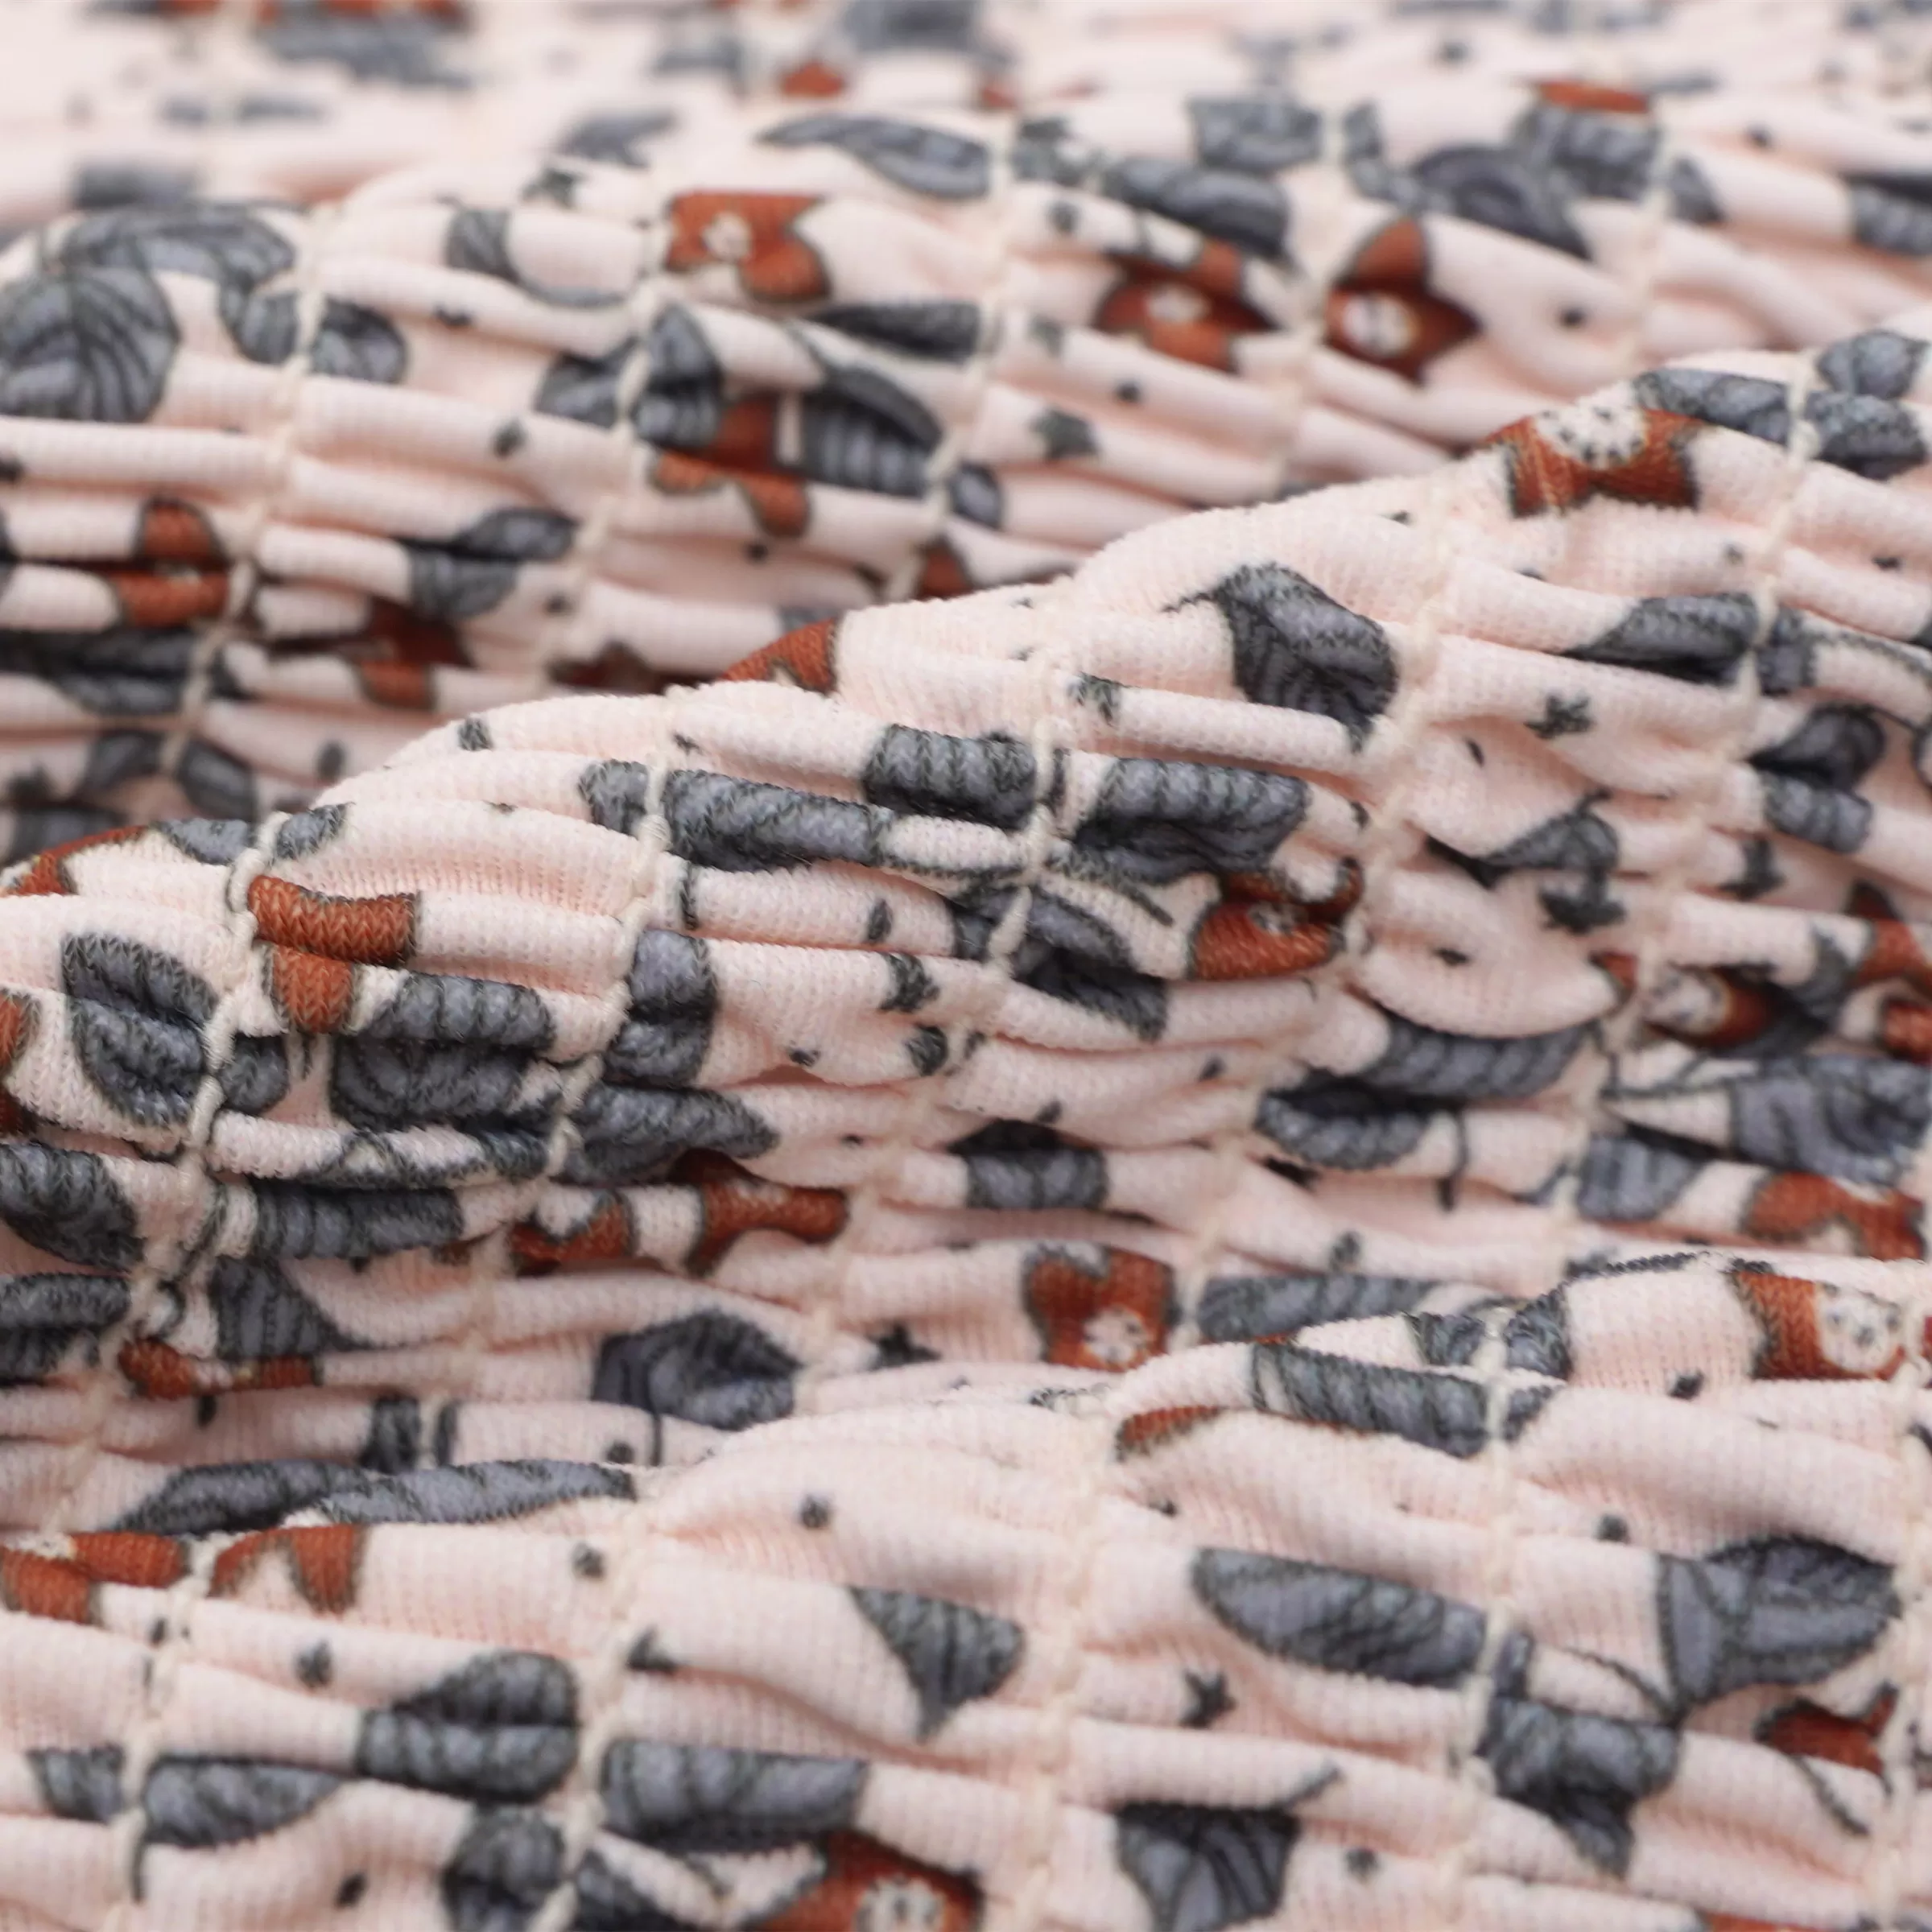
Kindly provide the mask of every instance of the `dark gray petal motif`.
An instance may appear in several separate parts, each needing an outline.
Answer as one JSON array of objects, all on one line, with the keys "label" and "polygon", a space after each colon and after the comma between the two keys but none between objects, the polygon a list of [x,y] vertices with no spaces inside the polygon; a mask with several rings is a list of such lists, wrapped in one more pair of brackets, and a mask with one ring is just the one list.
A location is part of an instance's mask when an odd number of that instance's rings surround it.
[{"label": "dark gray petal motif", "polygon": [[1153,1932],[1214,1932],[1272,1915],[1282,1905],[1289,1856],[1301,1832],[1298,1823],[1287,1809],[1225,1809],[1146,1802],[1126,1806],[1116,1814],[1116,1855],[1121,1867],[1146,1897]]},{"label": "dark gray petal motif", "polygon": [[920,1703],[919,1736],[931,1736],[961,1704],[995,1693],[1018,1664],[1023,1645],[1022,1630],[1013,1622],[963,1605],[906,1591],[860,1587],[852,1590],[852,1600],[904,1666]]}]

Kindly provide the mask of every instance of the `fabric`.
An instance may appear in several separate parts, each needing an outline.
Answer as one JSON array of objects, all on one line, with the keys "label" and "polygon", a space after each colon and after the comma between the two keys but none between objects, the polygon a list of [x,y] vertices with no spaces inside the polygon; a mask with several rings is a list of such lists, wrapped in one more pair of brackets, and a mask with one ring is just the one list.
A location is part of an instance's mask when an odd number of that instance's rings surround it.
[{"label": "fabric", "polygon": [[[1311,482],[1419,471],[1528,411],[1690,352],[1823,344],[1922,299],[1932,237],[1925,89],[1932,21],[1909,9],[1687,5],[1600,30],[1627,13],[1298,8],[1293,34],[1267,6],[873,6],[717,14],[541,6],[308,7],[278,5],[63,14],[48,43],[101,79],[65,136],[101,180],[22,120],[47,169],[19,191],[85,204],[0,261],[0,530],[14,563],[0,592],[0,851],[14,858],[93,828],[192,811],[252,817],[382,760],[431,722],[561,687],[641,690],[716,671],[795,625],[857,606],[1053,576],[1117,535],[1187,508],[1267,500]],[[248,106],[272,82],[309,104],[295,118]],[[52,109],[62,95],[22,62],[14,84]],[[147,151],[157,114],[185,146]]]},{"label": "fabric", "polygon": [[0,899],[2,1331],[0,1893],[11,1926],[752,1927],[796,1932],[1176,1932],[1439,1926],[1670,1932],[1912,1927],[1932,1915],[1932,1814],[1922,1789],[1928,1665],[1926,723],[1932,716],[1931,309],[1824,349],[1695,357],[1514,426],[1451,466],[1141,531],[1059,580],[806,626],[709,687],[514,705],[441,729],[300,813],[122,829],[14,868]]}]

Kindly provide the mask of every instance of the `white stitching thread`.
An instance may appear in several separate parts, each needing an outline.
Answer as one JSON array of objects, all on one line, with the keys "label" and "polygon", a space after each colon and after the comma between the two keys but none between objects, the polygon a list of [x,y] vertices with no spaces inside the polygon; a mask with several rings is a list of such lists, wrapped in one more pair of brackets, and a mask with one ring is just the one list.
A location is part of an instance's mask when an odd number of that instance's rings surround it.
[{"label": "white stitching thread", "polygon": [[[667,775],[676,757],[670,724],[689,693],[675,690],[650,708],[654,749],[647,764],[647,809],[634,833],[642,848],[630,897],[619,917],[617,977],[608,997],[610,1018],[602,1040],[571,1068],[560,1083],[543,1170],[526,1183],[500,1226],[471,1251],[469,1318],[443,1380],[443,1402],[458,1402],[473,1394],[479,1368],[492,1343],[497,1285],[508,1269],[509,1244],[517,1224],[533,1212],[579,1141],[575,1112],[601,1075],[604,1055],[625,1023],[629,1010],[628,976],[668,836],[658,805]],[[607,436],[624,454],[624,474],[608,489],[576,534],[570,585],[539,644],[539,663],[548,663],[552,638],[572,625],[591,584],[642,453],[630,421],[650,374],[650,327],[661,301],[654,258],[643,266],[629,301],[637,322],[637,340],[613,386],[615,415]]]}]

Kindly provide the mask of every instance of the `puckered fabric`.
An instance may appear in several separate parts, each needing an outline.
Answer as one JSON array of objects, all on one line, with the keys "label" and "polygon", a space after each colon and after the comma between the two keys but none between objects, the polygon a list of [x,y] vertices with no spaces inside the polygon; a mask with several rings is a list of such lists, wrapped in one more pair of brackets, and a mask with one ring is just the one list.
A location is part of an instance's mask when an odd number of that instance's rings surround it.
[{"label": "puckered fabric", "polygon": [[1925,110],[1932,20],[1910,7],[1724,4],[1509,9],[861,0],[840,8],[265,4],[16,9],[22,44],[47,48],[0,83],[15,218],[44,217],[0,263],[0,857],[132,820],[295,809],[442,719],[565,688],[642,691],[715,672],[786,630],[856,608],[1053,576],[1117,535],[1184,510],[1268,500],[1315,483],[1421,472],[1521,415],[1688,353],[1823,345],[1925,299],[1932,147]]},{"label": "puckered fabric", "polygon": [[122,828],[25,860],[0,881],[0,1340],[10,1387],[0,1396],[0,1892],[10,1926],[776,1927],[784,1932],[1219,1932],[1224,1927],[1848,1932],[1929,1919],[1926,1146],[1932,1102],[1926,726],[1932,714],[1932,312],[1914,311],[1807,352],[1694,356],[1514,424],[1451,465],[1142,530],[1057,580],[807,624],[706,687],[511,705],[452,722],[298,811]]}]

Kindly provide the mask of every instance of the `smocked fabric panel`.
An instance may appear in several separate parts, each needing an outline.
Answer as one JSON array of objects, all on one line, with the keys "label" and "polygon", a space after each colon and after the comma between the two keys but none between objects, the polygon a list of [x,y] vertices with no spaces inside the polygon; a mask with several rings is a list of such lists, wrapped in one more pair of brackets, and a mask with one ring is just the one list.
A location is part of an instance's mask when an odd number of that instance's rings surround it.
[{"label": "smocked fabric panel", "polygon": [[[173,200],[131,175],[0,259],[0,526],[11,563],[0,592],[0,854],[15,859],[85,831],[192,811],[242,816],[304,806],[322,785],[382,761],[431,721],[562,687],[639,690],[715,671],[793,625],[857,606],[1051,576],[1117,535],[1184,508],[1269,499],[1315,481],[1420,471],[1525,412],[1688,352],[1830,341],[1920,299],[1931,240],[1922,19],[1795,9],[1675,8],[1620,35],[1540,9],[1446,23],[1307,9],[1299,35],[1270,39],[1245,10],[1054,7],[578,15],[568,9],[301,9],[85,15],[89,47],[130,34],[143,88],[180,69],[219,92],[293,35],[342,47],[411,38],[471,68],[444,85],[303,57],[288,73],[334,87],[428,159],[396,175],[325,119],[312,138],[346,160],[328,180],[204,167]],[[703,31],[743,47],[744,101],[724,99],[716,69],[670,61],[684,107],[618,111],[625,60],[592,52]],[[815,60],[851,85],[784,97],[784,76]],[[238,155],[283,138],[274,122],[221,126]],[[523,85],[573,97],[575,120],[517,105]],[[308,212],[262,196],[345,192]],[[971,104],[997,72],[1013,104]]]},{"label": "smocked fabric panel", "polygon": [[1932,564],[1925,425],[1932,315],[1922,311],[1808,354],[1703,357],[1516,425],[1451,468],[1144,531],[1058,582],[804,627],[708,687],[515,706],[453,724],[300,813],[121,830],[14,868],[0,898],[3,1241],[0,1889],[19,1925],[1014,1929],[1575,1926],[1620,1932],[1910,1926],[1932,1913],[1932,1816],[1920,1787],[1926,1718],[1926,741]]}]

